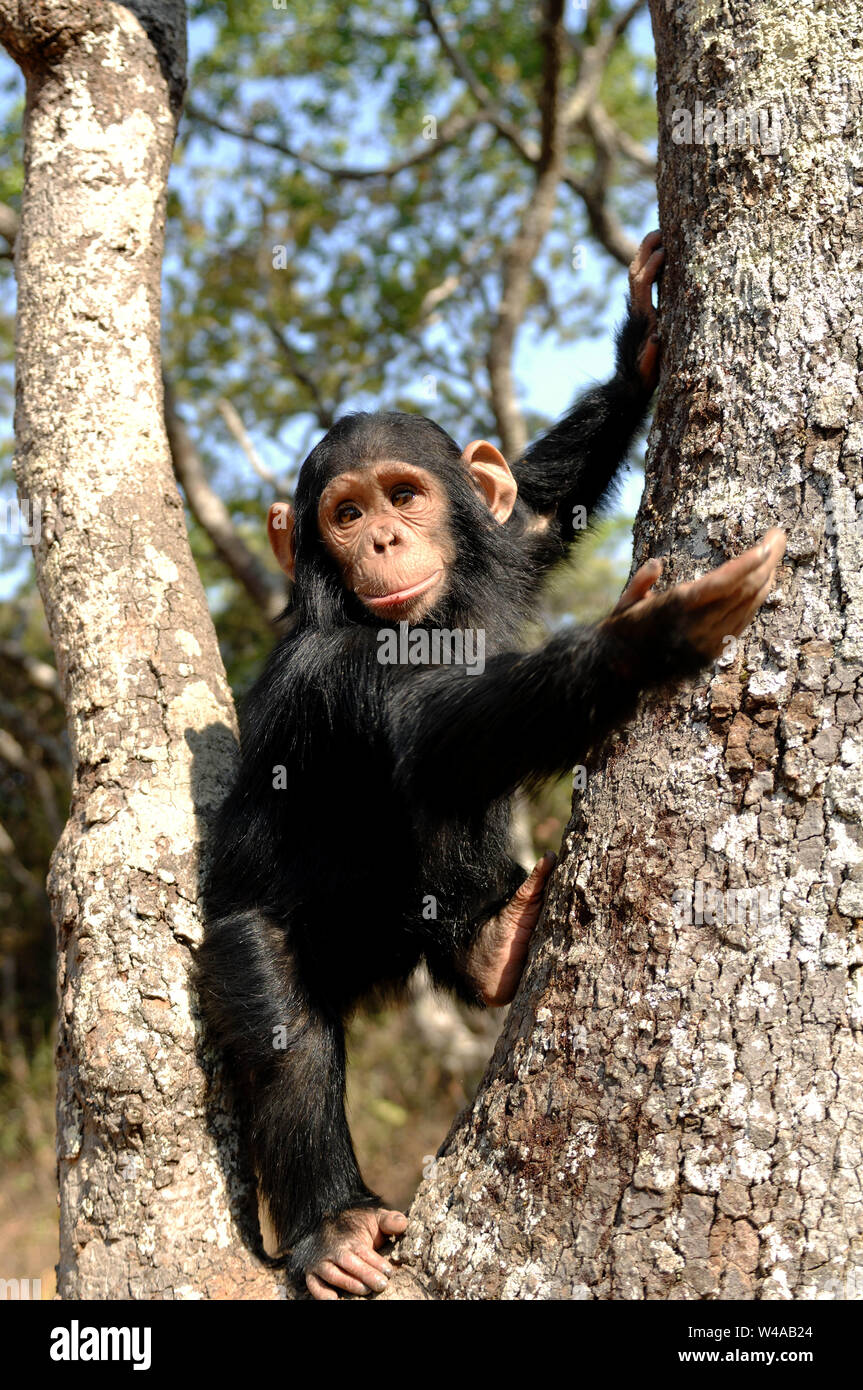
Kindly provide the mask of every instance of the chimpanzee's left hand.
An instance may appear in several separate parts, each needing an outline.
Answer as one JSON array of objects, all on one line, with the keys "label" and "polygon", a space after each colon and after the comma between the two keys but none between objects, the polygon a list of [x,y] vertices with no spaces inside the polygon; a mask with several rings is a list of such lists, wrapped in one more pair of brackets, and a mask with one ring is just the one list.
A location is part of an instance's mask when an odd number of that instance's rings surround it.
[{"label": "chimpanzee's left hand", "polygon": [[662,631],[676,630],[707,661],[715,660],[726,651],[726,638],[739,636],[764,603],[775,583],[775,572],[785,552],[786,536],[780,528],[770,528],[758,545],[695,580],[678,584],[659,594],[651,592],[662,571],[662,560],[652,558],[636,572],[611,615],[604,623],[636,644],[641,631],[642,641],[655,642]]},{"label": "chimpanzee's left hand", "polygon": [[645,319],[647,325],[637,361],[639,375],[646,389],[652,394],[658,382],[660,354],[660,344],[657,316],[652,297],[652,287],[660,275],[665,255],[660,230],[654,230],[645,237],[629,268],[630,303],[632,311]]}]

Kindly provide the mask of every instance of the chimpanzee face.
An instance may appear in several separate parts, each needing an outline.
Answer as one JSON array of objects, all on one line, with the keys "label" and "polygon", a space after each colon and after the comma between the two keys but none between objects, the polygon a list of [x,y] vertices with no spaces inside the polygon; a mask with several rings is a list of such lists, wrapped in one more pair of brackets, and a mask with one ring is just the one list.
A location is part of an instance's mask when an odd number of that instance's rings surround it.
[{"label": "chimpanzee face", "polygon": [[384,460],[338,475],[324,490],[319,501],[318,516],[319,531],[326,547],[338,565],[346,588],[373,612],[387,618],[417,620],[424,616],[444,592],[453,555],[446,490],[440,479],[422,467],[397,460]]},{"label": "chimpanzee face", "polygon": [[[447,593],[456,557],[452,521],[452,504],[443,472],[427,465],[428,451],[421,437],[414,462],[391,456],[354,464],[348,455],[344,466],[326,481],[317,500],[317,533],[337,566],[346,590],[374,614],[390,620],[421,621]],[[478,440],[468,445],[455,465],[498,523],[505,524],[515,505],[517,489],[512,473],[497,448],[486,441]],[[297,563],[295,513],[290,503],[276,503],[271,507],[268,526],[271,545],[281,567],[293,578]],[[349,439],[340,446],[348,453]],[[446,466],[452,471],[452,457]]]}]

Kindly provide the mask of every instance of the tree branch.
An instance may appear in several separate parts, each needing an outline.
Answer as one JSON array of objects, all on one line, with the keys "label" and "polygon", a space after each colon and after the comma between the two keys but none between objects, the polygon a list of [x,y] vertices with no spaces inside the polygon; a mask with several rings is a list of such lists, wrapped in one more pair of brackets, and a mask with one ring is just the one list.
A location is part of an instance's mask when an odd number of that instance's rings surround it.
[{"label": "tree branch", "polygon": [[615,16],[613,22],[603,31],[595,42],[582,50],[579,77],[563,110],[563,122],[568,129],[582,121],[586,111],[596,100],[603,74],[613,48],[633,18],[644,5],[645,0],[632,0],[631,4]]},{"label": "tree branch", "polygon": [[265,313],[265,321],[288,366],[289,371],[296,381],[306,389],[314,405],[314,411],[322,428],[328,430],[335,421],[335,408],[324,401],[316,381],[312,374],[307,370],[298,351],[294,348],[286,337],[282,328],[271,315]]},{"label": "tree branch", "polygon": [[22,888],[35,895],[45,896],[45,886],[22,862],[17,852],[14,842],[3,824],[0,822],[0,854],[11,877],[17,881]]},{"label": "tree branch", "polygon": [[593,142],[595,153],[594,167],[589,177],[578,180],[570,175],[565,181],[578,192],[584,203],[592,233],[621,264],[628,265],[636,253],[637,245],[625,232],[610,206],[609,195],[613,179],[618,145],[613,124],[606,116],[599,104],[595,103],[586,110],[580,123]]},{"label": "tree branch", "polygon": [[0,234],[8,243],[10,250],[14,249],[14,244],[17,237],[19,225],[19,216],[16,210],[7,204],[0,204]]},{"label": "tree branch", "polygon": [[0,718],[22,744],[29,744],[40,749],[43,754],[56,766],[67,774],[71,774],[71,758],[68,744],[42,732],[36,723],[26,712],[10,701],[0,697]]},{"label": "tree branch", "polygon": [[193,515],[211,540],[215,550],[267,619],[274,620],[285,607],[286,596],[281,583],[268,572],[238,534],[226,506],[211,488],[200,456],[183,421],[177,412],[173,392],[168,382],[163,377],[165,422],[175,475],[183,490]]},{"label": "tree branch", "polygon": [[281,141],[258,135],[255,131],[238,129],[219,119],[209,116],[194,105],[187,108],[189,116],[227,135],[281,154],[337,181],[359,181],[391,178],[403,171],[434,159],[442,149],[453,143],[463,134],[486,122],[486,113],[454,114],[439,124],[436,138],[424,141],[421,148],[387,165],[371,168],[352,166],[329,166],[303,150],[299,150]]},{"label": "tree branch", "polygon": [[274,489],[278,486],[277,478],[263,463],[236,409],[228,399],[222,397],[217,402],[217,406],[230,432],[245,454],[252,468],[265,483]]},{"label": "tree branch", "polygon": [[54,787],[49,776],[44,767],[28,756],[21,744],[5,729],[0,728],[0,759],[13,769],[25,775],[34,785],[38,793],[51,833],[55,840],[59,839],[63,826],[63,818],[60,813]]},{"label": "tree branch", "polygon": [[[271,149],[337,180],[385,179],[434,157],[442,147],[455,141],[465,131],[487,123],[501,135],[527,164],[535,168],[541,160],[543,145],[524,135],[520,128],[505,116],[489,90],[449,38],[431,0],[420,0],[420,12],[437,38],[444,55],[477,104],[478,110],[471,115],[453,115],[440,125],[437,141],[428,142],[429,146],[379,168],[365,169],[352,166],[328,166],[305,152],[247,130],[240,130],[193,107],[188,108],[190,116],[228,135]],[[604,68],[615,44],[646,0],[636,0],[618,15],[595,43],[581,49],[581,74],[564,110],[564,126],[583,124],[589,111],[597,105],[596,97]],[[603,247],[623,265],[628,265],[638,245],[625,234],[616,216],[607,208],[605,194],[596,181],[589,183],[573,173],[564,177],[567,184],[584,202],[591,231]],[[622,131],[601,108],[595,118],[622,153],[648,174],[655,175],[655,161],[651,153]],[[591,13],[598,12],[598,5],[593,6],[584,25],[587,30]]]},{"label": "tree branch", "polygon": [[450,41],[430,0],[420,0],[419,8],[422,16],[427,21],[438,40],[442,50],[456,74],[465,84],[479,107],[479,118],[493,125],[513,146],[524,160],[533,165],[540,157],[540,147],[533,142],[525,139],[518,127],[506,118],[500,110],[492,94],[476,75],[463,55]]},{"label": "tree branch", "polygon": [[516,335],[526,312],[533,264],[552,222],[559,184],[563,175],[564,135],[561,106],[561,76],[565,35],[563,25],[564,0],[544,0],[542,30],[544,54],[540,100],[541,120],[541,148],[536,164],[536,182],[531,196],[523,212],[520,225],[504,256],[501,299],[496,320],[492,328],[487,359],[493,408],[504,455],[516,458],[526,446],[527,438],[525,423],[517,402],[512,370],[512,357]]},{"label": "tree branch", "polygon": [[426,292],[420,304],[419,315],[420,325],[430,321],[438,307],[453,295],[459,288],[463,287],[467,278],[474,278],[475,263],[482,249],[481,241],[477,238],[470,242],[460,254],[460,268],[446,276],[439,284]]},{"label": "tree branch", "polygon": [[601,245],[623,266],[629,266],[637,250],[639,244],[627,235],[608,202],[606,181],[602,179],[585,180],[571,174],[565,176],[564,181],[580,198],[583,202],[592,234]]},{"label": "tree branch", "polygon": [[597,100],[588,111],[588,122],[596,131],[601,132],[602,138],[607,145],[634,163],[646,174],[655,178],[657,167],[656,158],[648,149],[617,124],[601,104]]}]

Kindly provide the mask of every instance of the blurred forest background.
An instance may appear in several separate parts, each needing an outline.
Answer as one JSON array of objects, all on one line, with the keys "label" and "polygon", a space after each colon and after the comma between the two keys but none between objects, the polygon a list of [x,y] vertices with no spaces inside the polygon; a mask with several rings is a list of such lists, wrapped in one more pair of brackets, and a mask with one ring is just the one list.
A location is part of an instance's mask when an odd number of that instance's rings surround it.
[{"label": "blurred forest background", "polygon": [[[530,240],[543,168],[543,90],[548,78],[538,6],[501,0],[355,0],[348,9],[335,0],[190,3],[190,84],[170,185],[162,340],[169,436],[192,539],[234,694],[241,699],[271,644],[285,592],[267,546],[264,519],[270,501],[290,494],[299,463],[334,418],[350,409],[383,407],[429,413],[462,443],[479,436],[516,447],[564,411],[575,394],[611,372],[613,325],[622,316],[626,264],[654,218],[655,108],[651,33],[642,4],[571,3],[560,78],[572,96],[568,143],[548,226]],[[20,199],[23,84],[13,63],[0,54],[0,960],[0,1275],[43,1279],[43,1297],[51,1297],[57,1244],[53,1136],[54,946],[44,885],[49,856],[68,812],[69,759],[59,688],[26,540],[16,530],[12,498],[15,290],[12,257]],[[462,1014],[421,987],[414,1005],[357,1020],[350,1036],[352,1127],[366,1178],[396,1206],[408,1204],[425,1156],[433,1154],[478,1081],[501,1020]],[[595,619],[615,602],[629,568],[629,530],[641,487],[636,464],[612,513],[581,544],[577,560],[548,594],[545,625]],[[520,807],[518,849],[524,859],[558,845],[569,814],[570,786],[564,781]],[[345,834],[353,811],[350,785],[331,791],[345,803]]]}]

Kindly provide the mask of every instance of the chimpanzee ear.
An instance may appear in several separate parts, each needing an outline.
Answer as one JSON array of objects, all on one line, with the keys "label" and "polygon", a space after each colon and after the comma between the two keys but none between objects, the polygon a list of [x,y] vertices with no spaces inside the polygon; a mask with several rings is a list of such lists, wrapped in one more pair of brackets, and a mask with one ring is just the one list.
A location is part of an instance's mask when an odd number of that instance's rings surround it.
[{"label": "chimpanzee ear", "polygon": [[509,518],[513,510],[517,495],[517,485],[508,464],[498,449],[486,440],[475,440],[466,447],[462,455],[474,483],[483,496],[492,514],[500,524],[504,524]]},{"label": "chimpanzee ear", "polygon": [[295,567],[295,514],[291,504],[284,502],[277,502],[270,507],[267,522],[268,537],[275,557],[281,569],[293,580]]}]

